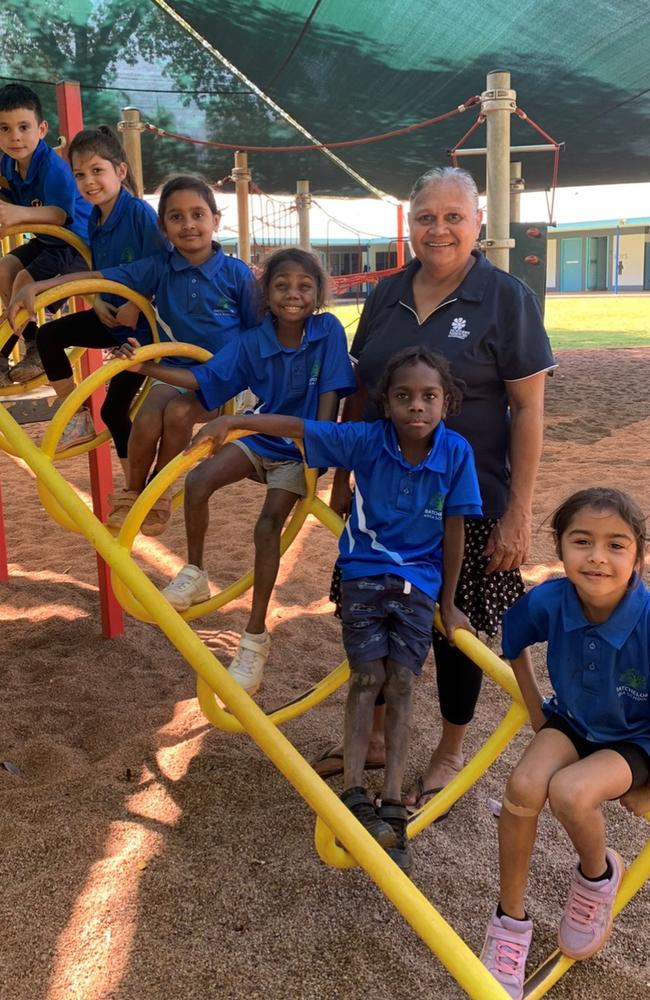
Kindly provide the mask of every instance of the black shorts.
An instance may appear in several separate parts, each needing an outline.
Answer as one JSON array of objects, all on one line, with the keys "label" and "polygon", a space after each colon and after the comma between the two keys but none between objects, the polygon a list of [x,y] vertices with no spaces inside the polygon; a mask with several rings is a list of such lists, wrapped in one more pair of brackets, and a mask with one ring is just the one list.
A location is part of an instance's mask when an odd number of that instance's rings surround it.
[{"label": "black shorts", "polygon": [[75,272],[89,270],[86,262],[76,249],[66,244],[47,244],[36,236],[30,240],[9,252],[19,259],[23,267],[30,275],[34,281],[40,281]]},{"label": "black shorts", "polygon": [[621,755],[630,768],[632,775],[632,781],[630,788],[640,787],[647,784],[650,780],[650,755],[638,744],[631,741],[626,741],[603,743],[595,743],[586,739],[576,732],[569,722],[556,713],[549,718],[542,728],[554,730],[561,732],[572,742],[581,760],[601,750],[612,750]]},{"label": "black shorts", "polygon": [[435,603],[429,596],[397,575],[385,574],[342,581],[342,602],[343,644],[352,670],[370,661],[388,658],[410,669],[416,676],[420,674],[431,645],[431,632]]}]

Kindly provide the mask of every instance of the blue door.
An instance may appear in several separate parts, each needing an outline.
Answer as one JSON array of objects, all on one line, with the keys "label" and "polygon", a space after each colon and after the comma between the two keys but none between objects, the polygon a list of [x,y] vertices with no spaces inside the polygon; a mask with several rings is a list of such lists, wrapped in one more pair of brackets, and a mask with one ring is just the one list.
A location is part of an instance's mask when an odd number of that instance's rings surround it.
[{"label": "blue door", "polygon": [[560,240],[560,291],[565,292],[579,292],[583,290],[583,238],[565,238]]}]

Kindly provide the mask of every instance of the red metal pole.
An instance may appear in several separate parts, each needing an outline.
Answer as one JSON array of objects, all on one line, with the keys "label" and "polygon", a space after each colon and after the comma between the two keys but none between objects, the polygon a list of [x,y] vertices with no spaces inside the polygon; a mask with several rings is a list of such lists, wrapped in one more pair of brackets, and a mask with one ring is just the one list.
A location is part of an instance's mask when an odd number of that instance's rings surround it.
[{"label": "red metal pole", "polygon": [[[108,497],[112,490],[112,472],[110,446],[107,442],[89,454],[91,489],[94,513],[103,523],[108,513]],[[68,144],[83,127],[83,116],[79,83],[65,81],[56,84],[57,108],[60,134],[65,137]],[[97,556],[102,628],[104,638],[113,638],[124,633],[123,612],[113,593],[110,582],[110,570],[104,560]],[[102,365],[102,355],[100,350],[89,350],[82,358],[81,366],[84,379]],[[106,391],[102,389],[95,392],[89,401],[90,411],[96,427],[101,428],[100,410]]]},{"label": "red metal pole", "polygon": [[59,126],[59,134],[66,139],[66,145],[63,150],[64,155],[67,160],[67,147],[77,133],[83,129],[83,115],[80,88],[80,84],[75,81],[64,81],[56,84],[56,93],[57,111]]},{"label": "red metal pole", "polygon": [[404,211],[403,204],[400,202],[397,207],[397,245],[396,249],[397,255],[397,267],[403,267],[405,263],[404,225]]},{"label": "red metal pole", "polygon": [[7,582],[9,578],[8,569],[6,542],[2,501],[2,492],[0,487],[0,582]]}]

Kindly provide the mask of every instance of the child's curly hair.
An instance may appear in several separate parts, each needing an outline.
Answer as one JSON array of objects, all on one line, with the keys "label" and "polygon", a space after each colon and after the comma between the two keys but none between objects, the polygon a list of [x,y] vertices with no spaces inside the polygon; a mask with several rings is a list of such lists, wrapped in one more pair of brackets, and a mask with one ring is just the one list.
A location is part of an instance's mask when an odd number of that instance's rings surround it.
[{"label": "child's curly hair", "polygon": [[441,383],[447,402],[447,415],[457,414],[460,410],[465,387],[465,383],[453,375],[449,364],[446,358],[429,350],[422,346],[406,348],[392,356],[388,362],[382,377],[373,394],[375,401],[379,404],[384,404],[386,399],[396,371],[403,367],[410,367],[422,362],[439,374]]}]

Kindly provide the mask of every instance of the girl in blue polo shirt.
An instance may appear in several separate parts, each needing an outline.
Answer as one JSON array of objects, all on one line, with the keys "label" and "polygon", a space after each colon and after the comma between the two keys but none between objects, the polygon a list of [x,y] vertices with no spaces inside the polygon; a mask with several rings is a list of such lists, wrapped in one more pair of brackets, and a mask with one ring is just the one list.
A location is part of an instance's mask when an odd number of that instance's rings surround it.
[{"label": "girl in blue polo shirt", "polygon": [[[70,161],[80,194],[93,205],[88,226],[93,265],[96,269],[141,259],[161,250],[164,245],[155,212],[146,202],[134,196],[135,184],[123,149],[116,134],[107,125],[77,133],[70,145]],[[45,372],[60,401],[66,399],[76,387],[66,349],[71,347],[113,348],[133,332],[124,322],[131,324],[127,308],[121,313],[122,323],[117,319],[118,308],[125,305],[125,299],[108,294],[94,297],[93,311],[71,314],[39,327],[36,342]],[[128,440],[131,428],[130,407],[144,379],[141,375],[123,371],[110,381],[101,414],[114,440],[117,454],[125,468]],[[92,440],[96,434],[89,409],[84,405],[73,416],[64,430],[58,446],[58,451]],[[31,312],[35,295],[77,275],[70,275],[33,283],[22,301]],[[149,325],[134,307],[129,307],[142,343],[151,340]]]},{"label": "girl in blue polo shirt", "polygon": [[[206,412],[214,410],[247,387],[260,399],[259,413],[281,413],[314,420],[332,420],[337,416],[339,400],[357,388],[342,324],[329,312],[319,312],[326,298],[327,278],[318,260],[310,253],[295,247],[277,251],[266,260],[260,283],[268,311],[263,323],[239,335],[205,364],[186,368],[143,363],[138,370],[171,384],[195,391]],[[259,689],[271,642],[265,624],[268,605],[279,567],[281,528],[298,498],[306,494],[302,457],[292,441],[257,435],[232,442],[188,474],[185,481],[185,518],[188,543],[188,563],[163,592],[173,606],[181,611],[210,598],[208,576],[203,567],[204,544],[208,526],[210,496],[219,488],[247,478],[267,484],[266,500],[255,528],[255,570],[251,614],[228,672],[252,695]],[[132,355],[136,340],[122,349],[124,356]]]},{"label": "girl in blue polo shirt", "polygon": [[[240,260],[226,256],[218,243],[212,241],[220,219],[213,192],[202,178],[189,175],[179,175],[168,180],[161,190],[158,208],[159,226],[171,245],[144,259],[120,262],[118,266],[104,266],[93,272],[67,276],[66,281],[81,277],[100,277],[119,282],[153,300],[162,339],[193,344],[215,353],[239,334],[259,321],[259,302],[256,283],[248,266]],[[114,495],[108,521],[109,527],[118,530],[145,485],[152,468],[161,469],[188,444],[194,423],[206,420],[208,415],[195,394],[156,380],[137,414],[128,442],[127,488]],[[142,525],[143,534],[160,535],[164,530],[171,514],[171,496],[165,493],[156,503]],[[128,304],[117,310],[115,317],[118,326],[135,325],[133,306]],[[193,363],[188,358],[170,358],[169,366],[188,367]]]},{"label": "girl in blue polo shirt", "polygon": [[[293,416],[245,415],[221,417],[207,425],[196,439],[211,438],[216,449],[233,428],[302,439],[309,467],[338,466],[354,471],[355,487],[351,511],[340,541],[343,605],[343,641],[352,671],[345,718],[343,802],[403,869],[410,869],[411,857],[406,835],[407,812],[400,799],[409,740],[412,693],[415,680],[430,649],[433,614],[438,596],[445,629],[452,642],[455,627],[471,627],[454,603],[464,544],[464,517],[481,515],[481,502],[471,448],[462,436],[447,430],[442,419],[459,408],[462,393],[445,360],[418,346],[401,352],[389,361],[379,392],[386,420],[369,423],[322,423]],[[383,689],[386,701],[387,754],[381,806],[376,810],[362,783],[376,696]]]},{"label": "girl in blue polo shirt", "polygon": [[[640,578],[645,554],[645,517],[635,502],[621,491],[595,487],[575,493],[556,510],[551,521],[557,551],[567,577],[547,581],[527,593],[506,614],[503,624],[503,651],[511,660],[536,735],[509,779],[505,792],[499,826],[501,897],[489,924],[481,959],[513,999],[523,997],[524,969],[534,927],[525,910],[524,895],[539,815],[547,799],[579,854],[558,932],[559,949],[572,959],[588,959],[607,941],[612,925],[612,907],[625,870],[623,859],[607,846],[602,802],[616,799],[637,815],[650,809],[650,594]],[[547,641],[547,665],[554,694],[543,702],[532,667],[529,646]]]}]

